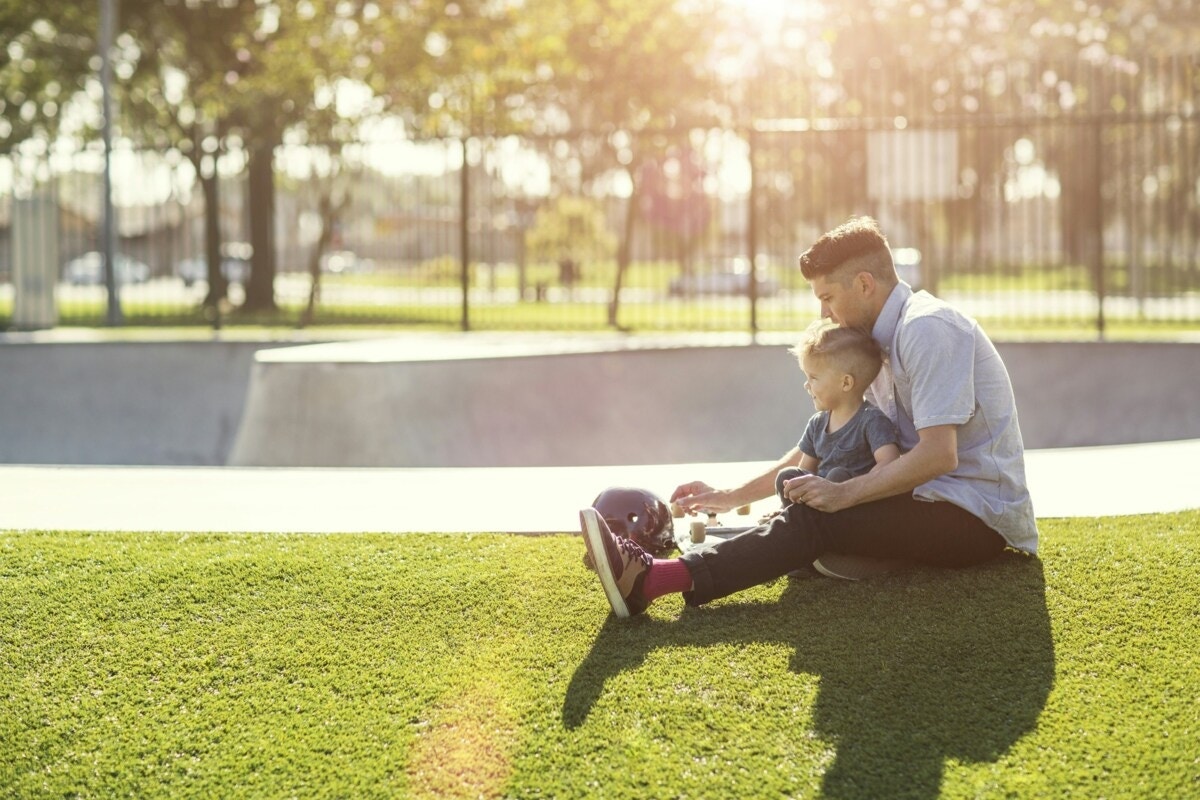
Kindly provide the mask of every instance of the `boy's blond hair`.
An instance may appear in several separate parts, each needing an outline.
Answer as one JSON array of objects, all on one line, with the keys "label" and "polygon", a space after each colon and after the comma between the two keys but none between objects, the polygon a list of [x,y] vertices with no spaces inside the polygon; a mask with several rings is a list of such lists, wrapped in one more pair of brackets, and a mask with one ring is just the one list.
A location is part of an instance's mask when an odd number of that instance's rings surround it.
[{"label": "boy's blond hair", "polygon": [[807,328],[800,342],[790,351],[803,365],[803,359],[810,356],[826,359],[838,369],[853,376],[856,388],[864,392],[878,374],[882,365],[883,354],[877,342],[869,335],[857,329],[840,326],[829,320],[823,319],[815,322]]}]

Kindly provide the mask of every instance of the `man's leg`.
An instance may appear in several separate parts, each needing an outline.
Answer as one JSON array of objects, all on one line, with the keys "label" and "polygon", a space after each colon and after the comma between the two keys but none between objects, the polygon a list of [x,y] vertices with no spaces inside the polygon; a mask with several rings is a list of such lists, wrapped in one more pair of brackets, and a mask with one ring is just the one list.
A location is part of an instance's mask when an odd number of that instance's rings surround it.
[{"label": "man's leg", "polygon": [[974,515],[948,502],[929,502],[902,495],[850,508],[828,517],[837,517],[837,533],[828,540],[826,551],[873,558],[907,560],[930,566],[957,568],[983,563],[997,557],[1006,547],[1003,537]]},{"label": "man's leg", "polygon": [[825,525],[813,525],[808,520],[810,508],[802,504],[792,504],[783,509],[766,524],[742,534],[689,552],[680,557],[693,577],[693,591],[684,593],[686,603],[696,605],[768,582],[795,570],[809,566],[816,557],[828,547],[826,540],[830,533]]},{"label": "man's leg", "polygon": [[693,578],[694,589],[684,595],[689,605],[698,605],[774,579],[809,563],[825,552],[837,552],[883,559],[903,559],[931,565],[953,567],[982,563],[998,555],[1005,548],[1003,538],[972,515],[948,503],[929,503],[903,495],[857,506],[833,514],[817,511],[802,504],[794,504],[764,527],[686,554],[682,559]]}]

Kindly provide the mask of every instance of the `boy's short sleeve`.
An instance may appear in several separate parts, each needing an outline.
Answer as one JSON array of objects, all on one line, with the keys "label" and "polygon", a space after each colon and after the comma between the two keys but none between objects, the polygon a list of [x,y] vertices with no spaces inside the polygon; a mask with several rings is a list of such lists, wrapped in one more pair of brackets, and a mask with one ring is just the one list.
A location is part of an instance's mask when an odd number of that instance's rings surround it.
[{"label": "boy's short sleeve", "polygon": [[895,424],[881,411],[873,407],[872,412],[867,420],[865,428],[864,437],[869,446],[872,453],[889,444],[899,444],[899,433]]},{"label": "boy's short sleeve", "polygon": [[809,419],[803,435],[798,445],[801,452],[814,458],[821,458],[816,451],[816,438],[820,431],[823,419],[823,414],[818,412]]}]

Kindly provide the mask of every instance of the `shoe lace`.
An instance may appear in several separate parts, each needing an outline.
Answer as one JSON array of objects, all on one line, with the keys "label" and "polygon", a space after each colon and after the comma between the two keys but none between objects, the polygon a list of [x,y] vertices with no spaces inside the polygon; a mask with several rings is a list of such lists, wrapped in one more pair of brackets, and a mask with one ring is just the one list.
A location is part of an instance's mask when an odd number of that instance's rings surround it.
[{"label": "shoe lace", "polygon": [[634,541],[625,537],[617,536],[616,541],[619,550],[632,558],[637,560],[647,567],[651,566],[653,561],[653,557]]}]

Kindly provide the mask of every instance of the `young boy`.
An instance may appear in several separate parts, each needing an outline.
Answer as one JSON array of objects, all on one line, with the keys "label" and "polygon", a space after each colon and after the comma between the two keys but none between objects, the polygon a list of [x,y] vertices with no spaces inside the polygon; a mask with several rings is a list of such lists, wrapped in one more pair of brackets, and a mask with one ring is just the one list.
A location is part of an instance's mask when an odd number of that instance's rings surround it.
[{"label": "young boy", "polygon": [[882,354],[878,345],[870,336],[853,328],[841,327],[827,320],[821,320],[809,327],[803,339],[793,350],[806,377],[805,387],[812,398],[817,411],[810,419],[798,447],[800,455],[798,467],[786,467],[778,472],[775,483],[776,493],[786,507],[791,502],[786,495],[787,482],[806,474],[814,474],[833,482],[841,482],[868,472],[900,457],[897,428],[884,413],[864,399],[864,394],[882,368]]}]

